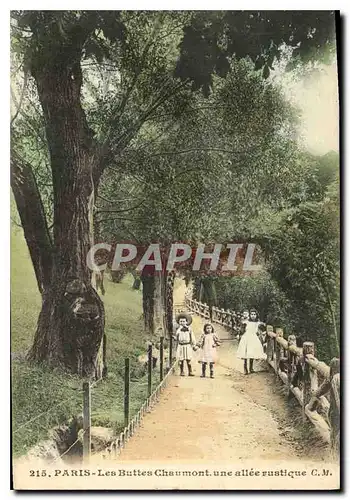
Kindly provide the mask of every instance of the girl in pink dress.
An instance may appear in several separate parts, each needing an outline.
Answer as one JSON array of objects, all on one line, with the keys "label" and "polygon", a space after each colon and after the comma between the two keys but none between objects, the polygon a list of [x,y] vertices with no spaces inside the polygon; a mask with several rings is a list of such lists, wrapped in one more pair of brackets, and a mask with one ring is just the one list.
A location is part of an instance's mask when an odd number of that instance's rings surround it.
[{"label": "girl in pink dress", "polygon": [[216,347],[220,345],[220,340],[214,332],[214,328],[210,323],[204,325],[203,333],[201,335],[197,344],[197,347],[201,348],[199,355],[199,361],[202,365],[202,372],[201,376],[203,379],[206,375],[206,369],[208,362],[210,369],[210,378],[214,378],[214,364],[217,360],[217,356]]}]

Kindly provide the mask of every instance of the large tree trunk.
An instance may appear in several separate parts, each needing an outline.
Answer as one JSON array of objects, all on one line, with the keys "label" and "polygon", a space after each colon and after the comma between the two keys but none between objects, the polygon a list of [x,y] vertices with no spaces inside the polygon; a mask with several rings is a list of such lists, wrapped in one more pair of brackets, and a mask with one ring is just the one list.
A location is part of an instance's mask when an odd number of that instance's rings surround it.
[{"label": "large tree trunk", "polygon": [[161,336],[165,336],[166,326],[166,317],[165,304],[166,284],[166,280],[163,271],[159,271],[155,273],[154,281],[155,285],[154,290],[154,315],[153,322],[154,320],[153,331]]},{"label": "large tree trunk", "polygon": [[173,336],[173,294],[174,288],[175,272],[166,272],[166,280],[165,301],[166,323],[166,329],[169,337]]},{"label": "large tree trunk", "polygon": [[217,297],[215,285],[214,281],[210,279],[203,279],[202,281],[201,279],[200,298],[199,302],[203,302],[206,303],[209,307],[210,320],[212,320],[212,315],[213,307],[217,305]]},{"label": "large tree trunk", "polygon": [[[150,335],[157,334],[157,336],[167,336],[168,329],[167,310],[167,274],[163,271],[144,271],[141,277],[143,285],[143,308],[145,329]],[[169,291],[169,299],[171,297],[171,324],[172,322],[172,291]]]},{"label": "large tree trunk", "polygon": [[141,275],[142,286],[143,302],[143,310],[144,324],[145,330],[148,334],[153,335],[154,331],[154,297],[155,285],[154,274],[148,274],[144,272]]},{"label": "large tree trunk", "polygon": [[43,302],[33,346],[29,354],[30,359],[38,361],[47,361],[52,365],[60,365],[74,373],[84,376],[101,376],[103,371],[101,351],[104,326],[104,308],[101,300],[91,284],[91,273],[86,264],[86,256],[93,242],[93,223],[92,214],[94,199],[93,169],[94,159],[92,140],[80,102],[80,94],[82,78],[80,65],[71,61],[66,63],[62,52],[61,56],[56,54],[33,70],[45,119],[46,133],[50,151],[54,196],[54,253],[50,287],[43,292]]},{"label": "large tree trunk", "polygon": [[200,282],[199,291],[199,296],[198,301],[202,303],[204,303],[205,299],[205,288],[203,282],[203,281]]}]

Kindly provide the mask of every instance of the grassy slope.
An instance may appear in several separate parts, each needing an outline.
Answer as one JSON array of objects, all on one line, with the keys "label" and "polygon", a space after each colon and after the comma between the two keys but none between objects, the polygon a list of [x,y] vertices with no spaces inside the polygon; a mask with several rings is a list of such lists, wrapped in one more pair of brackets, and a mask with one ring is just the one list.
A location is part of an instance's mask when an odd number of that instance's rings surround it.
[{"label": "grassy slope", "polygon": [[[53,371],[43,366],[31,366],[23,360],[23,355],[30,346],[34,334],[41,301],[29,255],[21,228],[12,225],[11,237],[11,349],[14,354],[12,365],[13,450],[15,456],[22,455],[38,441],[46,438],[49,429],[82,411],[82,380],[57,370]],[[122,284],[117,284],[107,281],[104,300],[106,312],[107,356],[109,375],[106,381],[102,381],[92,389],[92,420],[94,425],[104,425],[120,429],[123,422],[123,380],[124,358],[131,357],[132,372],[137,370],[136,356],[145,351],[145,338],[142,332],[142,293],[131,289],[131,277],[126,277]],[[131,382],[131,413],[136,412],[146,397],[147,381],[144,377]],[[20,426],[42,413],[43,415],[22,427]]]}]

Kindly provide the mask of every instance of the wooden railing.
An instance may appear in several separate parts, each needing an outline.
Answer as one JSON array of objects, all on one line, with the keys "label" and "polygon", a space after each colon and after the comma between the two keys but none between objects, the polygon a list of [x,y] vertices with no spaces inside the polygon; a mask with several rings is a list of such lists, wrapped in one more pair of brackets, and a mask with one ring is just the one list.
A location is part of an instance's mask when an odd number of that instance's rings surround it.
[{"label": "wooden railing", "polygon": [[[211,311],[212,316],[211,320],[224,326],[231,328],[235,326],[235,316],[236,316],[234,311],[229,311],[222,309],[220,309],[214,306]],[[210,309],[209,305],[197,301],[186,297],[186,306],[193,312],[205,318],[210,319]]]},{"label": "wooden railing", "polygon": [[[266,348],[267,363],[272,367],[277,375],[287,387],[287,397],[294,395],[301,406],[304,418],[308,418],[316,428],[326,442],[331,443],[333,449],[339,446],[339,430],[340,399],[339,388],[340,380],[339,369],[331,373],[330,366],[314,357],[315,347],[313,342],[304,342],[302,348],[296,346],[296,335],[289,335],[286,340],[282,329],[267,325],[266,330],[267,343]],[[237,327],[236,315],[234,311],[227,311],[213,307],[211,313],[209,306],[186,297],[187,308],[194,313],[213,322],[218,323],[233,330]],[[339,361],[334,358],[330,364],[339,366]],[[333,382],[333,376],[337,378],[337,388]],[[330,413],[330,406],[336,410]],[[330,391],[329,387],[334,387]]]},{"label": "wooden railing", "polygon": [[330,403],[328,398],[324,396],[317,398],[317,404],[314,404],[315,396],[321,384],[330,378],[330,369],[328,365],[314,357],[314,342],[304,342],[302,348],[296,346],[296,335],[289,335],[288,339],[284,339],[283,328],[276,328],[274,333],[272,325],[267,325],[266,329],[267,333],[267,345],[266,350],[267,362],[287,387],[289,396],[293,394],[302,408],[304,417],[309,419],[328,443],[331,441],[330,426],[328,418]]}]

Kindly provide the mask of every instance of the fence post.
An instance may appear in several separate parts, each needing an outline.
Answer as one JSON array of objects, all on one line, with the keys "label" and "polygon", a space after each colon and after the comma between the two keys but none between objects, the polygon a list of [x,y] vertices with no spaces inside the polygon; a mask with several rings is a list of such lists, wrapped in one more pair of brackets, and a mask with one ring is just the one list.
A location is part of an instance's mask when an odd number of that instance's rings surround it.
[{"label": "fence post", "polygon": [[306,355],[310,354],[314,355],[314,342],[304,342],[303,345],[303,384],[303,418],[306,419],[305,410],[306,405],[309,403],[311,396],[311,373],[310,365],[306,361]]},{"label": "fence post", "polygon": [[125,362],[124,383],[124,427],[128,426],[129,424],[129,413],[130,391],[130,365],[129,358],[125,358]]},{"label": "fence post", "polygon": [[160,338],[160,381],[162,381],[164,376],[163,366],[164,360],[164,338],[162,335]]},{"label": "fence post", "polygon": [[333,358],[330,363],[330,378],[329,378],[331,387],[330,392],[330,404],[332,409],[329,413],[329,417],[331,429],[331,452],[333,456],[337,459],[339,458],[340,444],[340,358]]},{"label": "fence post", "polygon": [[[292,394],[291,390],[291,386],[294,368],[294,364],[295,356],[292,352],[288,350],[287,356],[288,376],[288,397]],[[296,346],[296,336],[294,335],[289,335],[288,338],[288,346],[292,345]]]},{"label": "fence post", "polygon": [[83,385],[83,432],[84,430],[83,439],[83,460],[85,464],[88,464],[89,462],[91,450],[91,397],[90,382],[84,382]]},{"label": "fence post", "polygon": [[275,370],[278,377],[279,372],[279,368],[281,356],[281,352],[282,348],[278,342],[277,340],[279,336],[283,338],[283,329],[281,328],[276,328],[276,332],[275,351]]},{"label": "fence post", "polygon": [[267,359],[268,362],[272,361],[273,357],[273,338],[268,335],[269,332],[273,332],[273,326],[269,325],[266,326],[267,338],[267,345],[266,349]]},{"label": "fence post", "polygon": [[103,336],[103,365],[102,378],[106,378],[107,376],[107,369],[106,354],[107,340],[107,336],[105,333]]},{"label": "fence post", "polygon": [[169,340],[169,371],[171,367],[172,366],[173,358],[173,339],[172,335],[170,335]]},{"label": "fence post", "polygon": [[235,333],[234,326],[234,314],[231,310],[230,314],[231,318],[231,332],[233,338],[234,336],[234,331]]},{"label": "fence post", "polygon": [[224,322],[225,326],[229,326],[231,325],[230,318],[230,313],[226,310],[225,309]]},{"label": "fence post", "polygon": [[148,348],[148,396],[149,398],[152,392],[152,370],[153,366],[152,349],[152,344],[150,344]]}]

